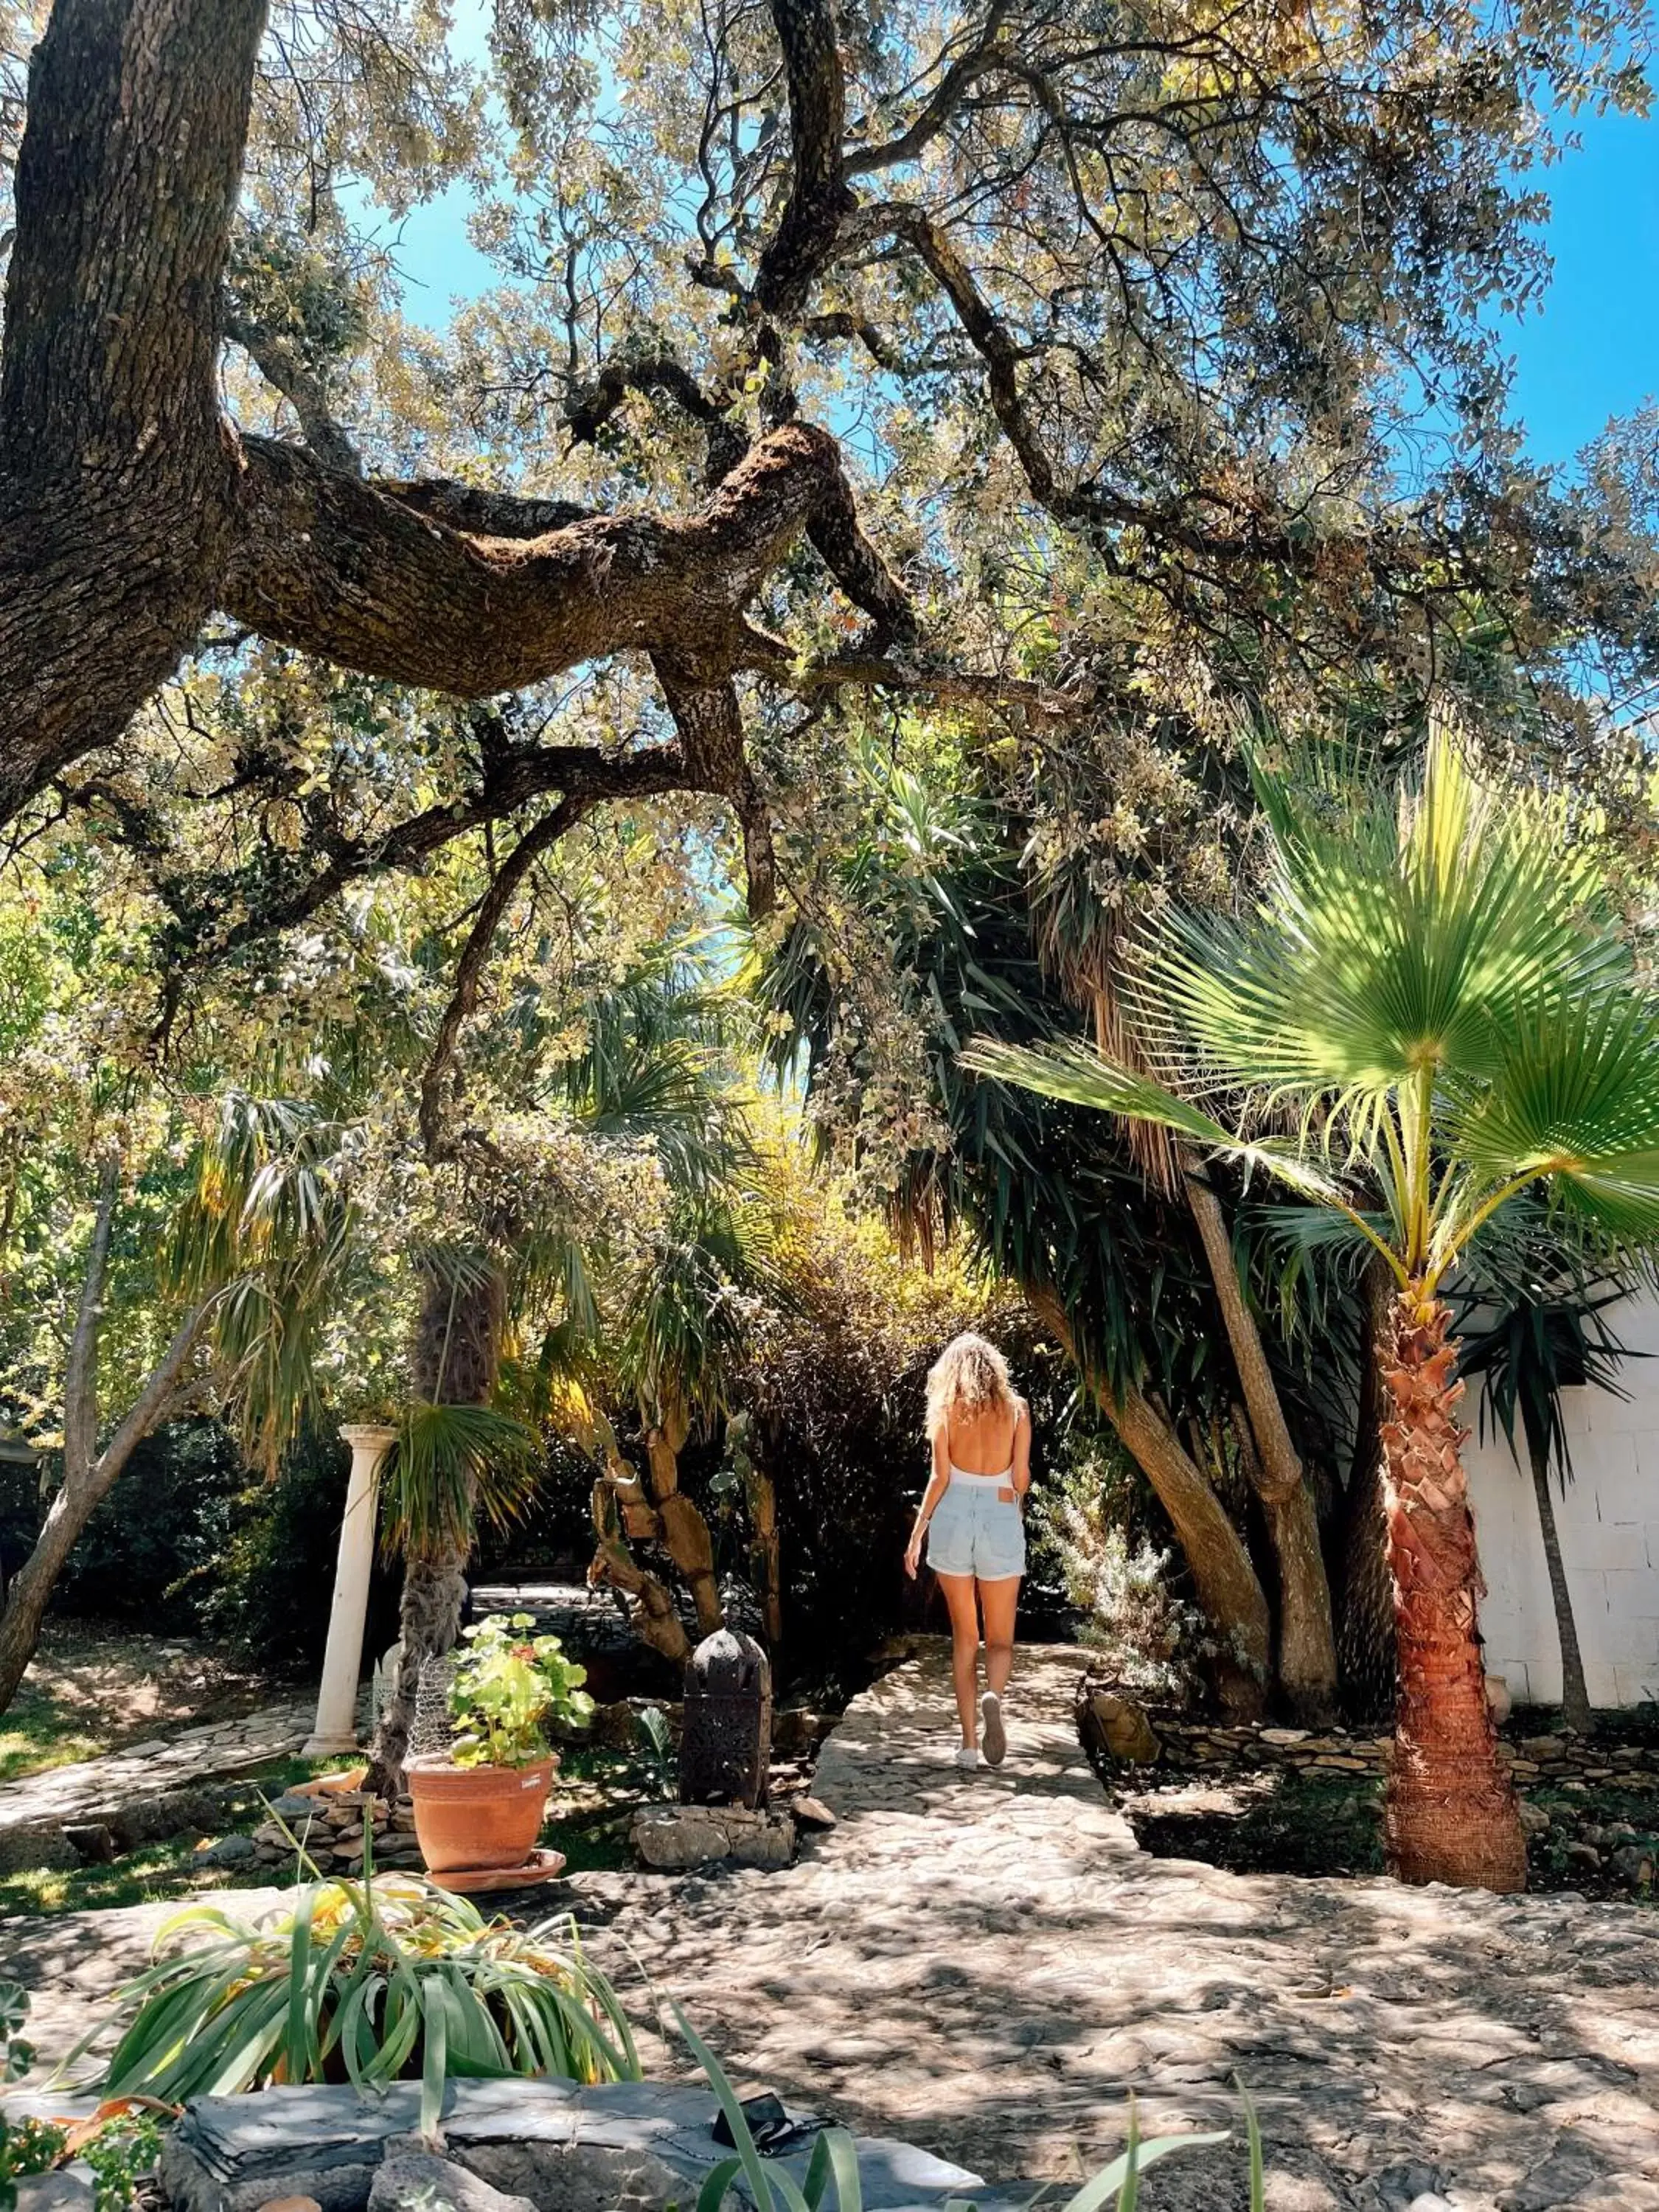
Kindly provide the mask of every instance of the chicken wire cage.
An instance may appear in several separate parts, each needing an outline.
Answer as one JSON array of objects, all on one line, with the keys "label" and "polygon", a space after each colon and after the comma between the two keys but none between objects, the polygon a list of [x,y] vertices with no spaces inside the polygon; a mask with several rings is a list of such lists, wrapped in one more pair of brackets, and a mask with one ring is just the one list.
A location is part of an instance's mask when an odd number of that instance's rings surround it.
[{"label": "chicken wire cage", "polygon": [[449,1711],[449,1694],[455,1671],[455,1656],[452,1654],[424,1659],[418,1674],[414,1713],[408,1741],[409,1758],[441,1757],[448,1753],[455,1735]]}]

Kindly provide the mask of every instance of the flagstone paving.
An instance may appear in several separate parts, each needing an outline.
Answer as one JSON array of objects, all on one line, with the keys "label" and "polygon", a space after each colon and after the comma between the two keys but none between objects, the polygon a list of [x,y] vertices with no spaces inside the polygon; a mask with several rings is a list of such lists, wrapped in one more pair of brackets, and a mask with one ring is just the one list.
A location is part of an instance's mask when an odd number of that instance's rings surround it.
[{"label": "flagstone paving", "polygon": [[160,1799],[170,1800],[297,1752],[312,1732],[317,1701],[314,1691],[235,1719],[184,1729],[89,1760],[50,1769],[0,1786],[0,1868],[45,1862],[41,1848],[61,1838],[65,1825],[120,1822],[123,1815]]},{"label": "flagstone paving", "polygon": [[[854,1702],[824,1748],[814,1788],[840,1820],[787,1873],[704,1878],[585,1876],[587,1910],[613,1916],[592,1945],[631,1992],[642,1972],[685,2005],[732,2066],[871,2132],[903,2136],[989,2177],[1080,2175],[1120,2144],[1131,2094],[1147,2131],[1237,2122],[1236,2075],[1261,2110],[1273,2212],[1551,2212],[1551,2207],[1659,2208],[1659,1912],[1559,1897],[1510,1899],[1364,1881],[1247,1877],[1145,1855],[1103,1796],[1077,1742],[1071,1703],[1085,1654],[1050,1649],[1022,1653],[1010,1706],[1010,1757],[1001,1772],[962,1773],[951,1765],[947,1656],[940,1649],[901,1668]],[[1248,2203],[1243,2156],[1194,2155],[1149,2175],[1141,2203],[1223,2212]]]},{"label": "flagstone paving", "polygon": [[[534,1901],[537,1913],[573,1902],[636,2016],[678,1998],[737,2075],[870,2133],[905,2137],[992,2179],[1080,2177],[1121,2142],[1131,2094],[1146,2131],[1237,2124],[1236,2075],[1256,2100],[1267,2142],[1269,2212],[1659,2212],[1659,1912],[1563,1896],[1509,1899],[1368,1881],[1246,1877],[1143,1854],[1102,1793],[1075,1741],[1071,1694],[1085,1655],[1055,1649],[1022,1653],[1011,1711],[1009,1765],[965,1775],[951,1766],[945,1655],[930,1649],[855,1700],[823,1750],[815,1789],[839,1818],[786,1873],[689,1875],[586,1875]],[[36,1987],[38,2041],[59,2051],[84,2030],[88,2000],[137,1964],[164,1906],[0,1925],[0,1958]],[[1243,2151],[1173,2160],[1146,2181],[1143,2212],[1241,2212],[1248,2199]],[[653,2035],[645,2048],[652,2071],[684,2070],[684,2055]]]}]

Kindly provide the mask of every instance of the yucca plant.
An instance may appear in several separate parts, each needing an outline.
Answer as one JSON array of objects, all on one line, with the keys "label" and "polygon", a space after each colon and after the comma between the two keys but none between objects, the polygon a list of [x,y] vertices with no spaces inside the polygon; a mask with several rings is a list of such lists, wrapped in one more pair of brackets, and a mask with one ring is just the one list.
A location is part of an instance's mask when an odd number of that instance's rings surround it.
[{"label": "yucca plant", "polygon": [[276,2082],[347,2081],[368,2088],[410,2077],[422,2081],[422,2130],[435,2128],[447,2077],[556,2076],[586,2083],[640,2077],[637,2055],[627,2019],[609,1982],[581,1959],[572,1922],[566,1948],[555,1943],[556,1923],[522,1931],[502,1921],[488,1922],[471,1903],[409,1876],[372,1878],[357,1882],[327,1881],[299,1888],[292,1902],[248,1923],[205,1902],[183,1908],[157,1931],[156,1951],[190,1939],[118,1991],[117,2004],[130,2018],[101,2085],[105,2097],[149,2096],[176,2106],[195,2096],[237,2094]]},{"label": "yucca plant", "polygon": [[1553,1478],[1565,1489],[1573,1468],[1560,1392],[1566,1387],[1595,1388],[1623,1398],[1620,1371],[1630,1352],[1610,1323],[1607,1312],[1634,1293],[1635,1276],[1600,1265],[1578,1243],[1550,1237],[1548,1222],[1522,1212],[1510,1233],[1483,1239],[1478,1255],[1453,1287],[1461,1372],[1481,1385],[1480,1424],[1502,1430],[1518,1467],[1524,1441],[1555,1617],[1562,1669],[1562,1714],[1567,1725],[1583,1731],[1592,1726],[1592,1712],[1552,1495]]},{"label": "yucca plant", "polygon": [[1447,1281],[1475,1234],[1508,1203],[1535,1188],[1592,1237],[1628,1245],[1659,1237],[1659,1007],[1638,984],[1591,853],[1570,841],[1565,810],[1543,794],[1497,790],[1477,779],[1452,731],[1434,730],[1421,774],[1389,785],[1368,781],[1350,760],[1255,771],[1267,848],[1255,909],[1237,916],[1170,910],[1146,939],[1128,1003],[1139,1042],[1163,1081],[1079,1046],[1035,1051],[981,1043],[966,1058],[981,1073],[1172,1131],[1195,1148],[1267,1171],[1324,1210],[1317,1234],[1380,1253],[1394,1283],[1386,1353],[1389,1547],[1401,1686],[1384,1818],[1389,1863],[1402,1878],[1516,1890],[1525,1884],[1524,1842],[1488,1706],[1475,1620],[1480,1575],[1463,1470]]}]

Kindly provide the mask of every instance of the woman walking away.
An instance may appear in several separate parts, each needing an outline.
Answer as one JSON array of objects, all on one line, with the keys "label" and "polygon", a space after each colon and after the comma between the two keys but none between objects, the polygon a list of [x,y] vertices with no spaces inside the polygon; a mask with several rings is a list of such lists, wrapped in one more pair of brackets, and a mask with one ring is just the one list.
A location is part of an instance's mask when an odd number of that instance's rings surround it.
[{"label": "woman walking away", "polygon": [[[1018,1585],[1026,1563],[1022,1506],[1030,1480],[1030,1420],[1027,1404],[1013,1390],[1006,1362],[999,1350],[978,1334],[963,1334],[946,1346],[927,1378],[927,1427],[932,1451],[932,1474],[906,1553],[905,1567],[913,1579],[919,1571],[924,1533],[927,1537],[927,1559],[945,1594],[952,1628],[954,1684],[963,1738],[956,1764],[971,1769],[983,1762],[1000,1766],[1007,1749],[1001,1701],[1011,1673]],[[981,1612],[983,1615],[987,1688],[976,1696]]]}]

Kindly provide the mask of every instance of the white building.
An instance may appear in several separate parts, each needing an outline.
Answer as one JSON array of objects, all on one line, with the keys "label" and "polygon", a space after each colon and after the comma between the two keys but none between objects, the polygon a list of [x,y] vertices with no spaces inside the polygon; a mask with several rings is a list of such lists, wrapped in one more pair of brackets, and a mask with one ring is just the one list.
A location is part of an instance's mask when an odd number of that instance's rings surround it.
[{"label": "white building", "polygon": [[[1559,1536],[1591,1703],[1601,1707],[1659,1700],[1659,1302],[1644,1297],[1620,1309],[1609,1320],[1633,1356],[1621,1368],[1626,1400],[1592,1388],[1564,1392],[1564,1415],[1571,1443],[1573,1477],[1565,1492],[1553,1491]],[[1461,1411],[1473,1434],[1465,1451],[1481,1561],[1489,1591],[1480,1613],[1489,1671],[1503,1674],[1517,1700],[1550,1704],[1562,1693],[1559,1644],[1524,1438],[1520,1468],[1488,1417],[1481,1440],[1477,1382],[1472,1381]]]}]

